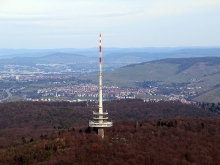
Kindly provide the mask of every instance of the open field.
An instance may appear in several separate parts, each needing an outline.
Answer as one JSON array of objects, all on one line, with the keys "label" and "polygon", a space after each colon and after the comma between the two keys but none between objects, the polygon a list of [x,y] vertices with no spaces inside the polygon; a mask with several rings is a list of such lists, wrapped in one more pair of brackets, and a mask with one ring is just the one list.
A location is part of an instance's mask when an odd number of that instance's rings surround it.
[{"label": "open field", "polygon": [[218,88],[213,90],[212,90],[195,98],[194,99],[194,100],[202,102],[205,100],[207,101],[205,102],[212,102],[216,103],[220,102],[220,88]]}]

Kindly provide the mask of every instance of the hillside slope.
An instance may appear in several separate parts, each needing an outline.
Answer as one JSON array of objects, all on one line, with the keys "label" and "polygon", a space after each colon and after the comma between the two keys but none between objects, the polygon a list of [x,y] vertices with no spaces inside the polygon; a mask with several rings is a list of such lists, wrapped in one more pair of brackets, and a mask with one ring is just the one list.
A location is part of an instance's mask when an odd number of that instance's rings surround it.
[{"label": "hillside slope", "polygon": [[158,60],[137,64],[129,65],[103,75],[105,85],[106,84],[112,84],[117,85],[121,87],[131,87],[131,86],[135,87],[138,81],[139,84],[146,81],[151,81],[155,82],[155,86],[160,85],[183,84],[187,84],[187,87],[194,87],[196,93],[201,94],[205,93],[216,88],[220,85],[220,57],[196,57],[194,58],[175,58]]},{"label": "hillside slope", "polygon": [[220,102],[220,88],[215,88],[217,89],[214,89],[210,91],[200,95],[200,96],[194,98],[194,100],[201,102],[204,102],[202,101],[206,100],[206,102],[216,102],[214,103]]},{"label": "hillside slope", "polygon": [[11,147],[0,149],[0,164],[25,164],[58,165],[88,165],[92,164],[101,165],[136,165],[134,164],[143,165],[147,164],[154,165],[162,164],[167,165],[187,165],[191,164],[210,165],[218,165],[220,161],[220,153],[219,155],[220,145],[219,141],[220,135],[220,129],[219,117],[207,117],[203,118],[175,118],[163,120],[141,120],[137,121],[131,120],[123,120],[114,123],[114,126],[105,130],[105,140],[101,139],[97,136],[96,131],[86,127],[82,127],[78,129],[70,130],[55,131],[46,135],[41,136],[41,139],[34,139],[20,138],[23,144]]},{"label": "hillside slope", "polygon": [[[85,102],[76,103],[60,102],[13,102],[7,103],[0,104],[0,139],[2,147],[10,145],[17,145],[21,143],[21,137],[25,137],[27,140],[32,138],[37,139],[41,136],[55,131],[68,130],[66,129],[78,128],[83,125],[88,125],[88,121],[92,119],[92,111],[97,111],[98,109],[97,104],[92,102],[88,104]],[[143,100],[136,99],[134,100],[124,100],[108,102],[104,102],[104,110],[107,110],[109,113],[109,119],[116,121],[128,119],[131,120],[156,119],[164,119],[176,117],[205,117],[218,116],[217,109],[209,110],[209,105],[204,105],[204,109],[200,106],[183,104],[179,102],[161,102],[157,103],[153,102],[143,102]]]}]

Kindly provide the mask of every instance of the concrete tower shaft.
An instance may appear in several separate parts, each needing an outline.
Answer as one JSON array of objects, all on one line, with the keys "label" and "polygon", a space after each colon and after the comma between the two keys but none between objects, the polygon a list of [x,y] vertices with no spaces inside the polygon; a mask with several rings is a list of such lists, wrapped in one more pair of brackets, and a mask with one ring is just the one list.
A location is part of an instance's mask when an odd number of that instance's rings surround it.
[{"label": "concrete tower shaft", "polygon": [[108,112],[106,111],[107,112],[103,112],[103,103],[102,96],[103,98],[102,89],[102,38],[101,40],[102,35],[100,33],[99,38],[99,111],[97,112],[93,111],[93,115],[96,117],[93,117],[93,120],[89,121],[89,126],[92,127],[97,127],[98,129],[98,135],[104,138],[104,128],[107,127],[111,127],[113,125],[112,122],[107,121],[108,117],[107,118]]}]

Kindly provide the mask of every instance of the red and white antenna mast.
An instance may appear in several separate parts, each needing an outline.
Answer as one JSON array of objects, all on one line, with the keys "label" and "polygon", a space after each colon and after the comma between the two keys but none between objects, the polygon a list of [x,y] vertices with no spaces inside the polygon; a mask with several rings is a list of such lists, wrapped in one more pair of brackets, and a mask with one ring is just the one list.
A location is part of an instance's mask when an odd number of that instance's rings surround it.
[{"label": "red and white antenna mast", "polygon": [[97,111],[99,112],[93,111],[93,115],[96,117],[93,117],[93,120],[89,121],[89,126],[92,127],[97,127],[98,129],[98,135],[104,138],[104,128],[106,127],[110,127],[114,124],[111,122],[107,121],[108,117],[107,118],[108,112],[106,111],[107,112],[103,112],[103,108],[102,91],[102,38],[101,40],[102,35],[100,33],[99,38],[99,111]]},{"label": "red and white antenna mast", "polygon": [[103,108],[102,93],[102,42],[101,38],[102,36],[100,33],[99,38],[99,45],[100,43],[99,48],[99,112],[101,113],[103,112]]}]

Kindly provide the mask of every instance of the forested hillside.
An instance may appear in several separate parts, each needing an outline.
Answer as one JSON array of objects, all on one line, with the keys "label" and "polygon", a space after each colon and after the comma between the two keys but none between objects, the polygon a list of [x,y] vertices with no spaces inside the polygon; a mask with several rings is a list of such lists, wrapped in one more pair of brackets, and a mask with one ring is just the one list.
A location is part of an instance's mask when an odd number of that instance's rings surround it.
[{"label": "forested hillside", "polygon": [[[92,111],[98,111],[98,104],[93,102],[78,102],[74,103],[64,102],[10,102],[8,103],[0,104],[0,127],[1,129],[17,127],[20,128],[27,126],[32,127],[37,129],[41,126],[47,125],[46,127],[55,129],[62,128],[68,128],[74,126],[79,126],[83,124],[87,124],[88,120],[92,118]],[[104,110],[109,112],[109,116],[112,120],[131,119],[136,119],[134,120],[149,118],[161,118],[184,117],[189,116],[191,117],[214,116],[218,114],[210,109],[208,105],[210,104],[200,105],[184,104],[178,101],[174,102],[173,101],[167,102],[145,102],[140,99],[129,99],[125,100],[121,100],[109,101],[104,102]],[[219,107],[217,105],[217,110]]]},{"label": "forested hillside", "polygon": [[114,126],[105,130],[105,140],[101,139],[97,136],[96,132],[89,128],[83,127],[78,129],[55,131],[46,135],[41,136],[41,140],[21,138],[23,144],[7,148],[2,148],[0,151],[0,164],[22,164],[67,165],[94,165],[92,164],[101,165],[157,165],[187,165],[191,164],[208,165],[218,165],[220,161],[220,145],[219,140],[220,136],[220,117],[193,118],[189,117],[187,118],[155,119],[135,120],[123,120],[114,122]]},{"label": "forested hillside", "polygon": [[[85,126],[88,125],[88,121],[92,119],[92,111],[98,111],[98,104],[91,102],[81,102],[77,103],[61,102],[11,102],[9,103],[0,104],[0,114],[1,112],[0,121],[0,138],[1,142],[0,144],[3,148],[5,146],[9,146],[12,144],[16,145],[21,143],[21,137],[38,139],[42,135],[55,131],[59,130],[77,128],[83,125]],[[134,120],[153,119],[163,119],[177,117],[196,117],[217,116],[219,112],[217,111],[219,106],[215,106],[210,109],[210,105],[193,105],[183,104],[180,102],[161,102],[157,103],[153,102],[143,102],[143,100],[136,99],[132,100],[123,100],[107,102],[104,102],[104,110],[109,111],[109,118],[114,121],[130,119]],[[216,107],[216,111],[211,110]],[[11,135],[13,131],[13,137]]]},{"label": "forested hillside", "polygon": [[188,164],[194,162],[198,164],[204,163],[215,164],[220,161],[219,154],[219,135],[220,131],[219,104],[214,104],[202,103],[195,105],[182,104],[181,102],[145,102],[139,99],[132,100],[128,99],[108,102],[104,102],[104,110],[109,111],[109,118],[113,120],[113,127],[106,129],[106,136],[105,140],[99,139],[96,134],[97,130],[88,127],[88,122],[92,117],[92,111],[98,111],[97,103],[91,102],[81,102],[77,103],[61,102],[13,102],[0,104],[0,127],[0,164],[45,164],[76,164],[129,164]]}]

